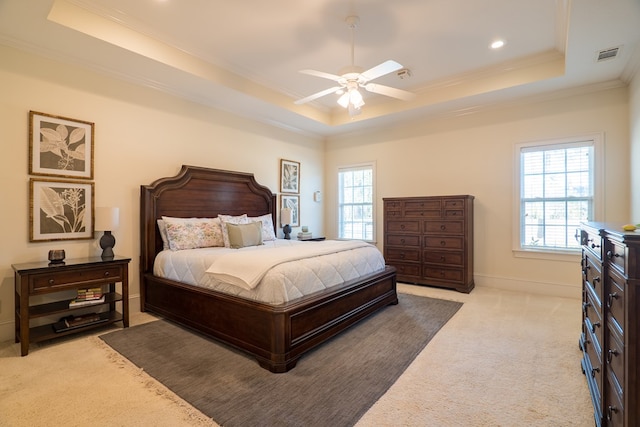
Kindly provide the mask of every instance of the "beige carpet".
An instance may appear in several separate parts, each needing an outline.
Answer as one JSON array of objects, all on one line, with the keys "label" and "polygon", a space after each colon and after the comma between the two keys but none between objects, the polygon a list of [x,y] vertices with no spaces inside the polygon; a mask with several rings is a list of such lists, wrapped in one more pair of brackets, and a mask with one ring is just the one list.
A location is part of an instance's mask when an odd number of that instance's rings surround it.
[{"label": "beige carpet", "polygon": [[[394,385],[360,420],[358,427],[380,426],[593,426],[593,419],[585,379],[580,370],[580,352],[577,345],[580,326],[580,301],[510,292],[487,288],[476,288],[470,295],[424,287],[399,285],[401,292],[462,301],[464,305],[433,339]],[[104,344],[94,335],[77,335],[34,346],[27,357],[19,357],[19,345],[9,342],[0,343],[0,426],[206,426],[215,424]],[[145,314],[132,315],[132,324],[144,323],[154,318]]]}]

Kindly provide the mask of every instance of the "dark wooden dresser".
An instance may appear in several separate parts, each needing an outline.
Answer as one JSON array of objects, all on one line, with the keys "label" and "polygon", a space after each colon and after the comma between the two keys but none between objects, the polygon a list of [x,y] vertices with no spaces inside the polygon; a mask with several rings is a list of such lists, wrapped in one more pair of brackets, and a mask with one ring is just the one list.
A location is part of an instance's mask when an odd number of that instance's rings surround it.
[{"label": "dark wooden dresser", "polygon": [[449,288],[468,293],[474,288],[473,267],[473,204],[474,196],[468,195],[392,198],[384,198],[384,255],[386,263],[397,268],[397,280],[402,282],[420,284]]},{"label": "dark wooden dresser", "polygon": [[640,233],[623,231],[621,225],[615,225],[589,222],[581,225],[582,269],[583,318],[580,345],[583,351],[582,368],[586,376],[593,403],[596,426],[621,426],[634,427],[640,424]]}]

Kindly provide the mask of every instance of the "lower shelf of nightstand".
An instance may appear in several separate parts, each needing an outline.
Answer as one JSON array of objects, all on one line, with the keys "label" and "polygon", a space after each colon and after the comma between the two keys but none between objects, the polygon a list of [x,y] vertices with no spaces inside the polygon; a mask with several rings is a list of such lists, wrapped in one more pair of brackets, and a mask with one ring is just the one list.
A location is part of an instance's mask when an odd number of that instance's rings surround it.
[{"label": "lower shelf of nightstand", "polygon": [[70,329],[57,332],[53,329],[53,324],[48,324],[30,328],[29,335],[31,343],[39,342],[86,330],[94,329],[124,320],[122,314],[116,311],[108,312],[100,313],[101,321],[84,325]]}]

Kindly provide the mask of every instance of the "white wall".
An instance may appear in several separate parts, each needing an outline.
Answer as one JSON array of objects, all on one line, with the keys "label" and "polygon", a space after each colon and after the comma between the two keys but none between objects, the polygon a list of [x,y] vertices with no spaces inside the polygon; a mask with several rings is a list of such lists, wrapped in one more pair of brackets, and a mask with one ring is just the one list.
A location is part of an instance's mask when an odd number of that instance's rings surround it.
[{"label": "white wall", "polygon": [[301,162],[301,221],[319,234],[323,232],[322,205],[312,201],[312,191],[322,190],[323,160],[323,142],[318,138],[310,138],[258,123],[176,98],[156,91],[135,86],[88,71],[0,46],[0,121],[2,152],[0,159],[0,198],[2,205],[0,230],[0,340],[12,339],[14,323],[14,279],[11,264],[44,260],[51,248],[65,249],[68,258],[98,255],[101,251],[94,240],[28,243],[28,217],[28,111],[32,110],[95,122],[95,206],[118,206],[120,210],[120,228],[114,232],[117,242],[114,250],[116,254],[131,257],[130,276],[130,292],[133,299],[132,309],[138,310],[139,283],[138,279],[139,251],[139,189],[141,184],[149,184],[157,178],[175,175],[184,164],[255,173],[257,182],[279,192],[279,160],[284,158]]},{"label": "white wall", "polygon": [[579,297],[581,283],[578,256],[568,261],[515,258],[512,251],[512,229],[514,144],[524,141],[539,140],[596,132],[605,132],[606,170],[606,209],[603,221],[627,221],[629,213],[629,130],[627,88],[620,88],[557,100],[510,106],[506,108],[463,117],[421,121],[409,124],[400,124],[391,129],[331,138],[326,147],[326,175],[325,180],[327,212],[325,227],[329,236],[336,236],[337,167],[341,165],[374,160],[377,164],[377,242],[381,249],[383,244],[382,197],[470,194],[475,196],[475,277],[477,285],[512,288]]}]

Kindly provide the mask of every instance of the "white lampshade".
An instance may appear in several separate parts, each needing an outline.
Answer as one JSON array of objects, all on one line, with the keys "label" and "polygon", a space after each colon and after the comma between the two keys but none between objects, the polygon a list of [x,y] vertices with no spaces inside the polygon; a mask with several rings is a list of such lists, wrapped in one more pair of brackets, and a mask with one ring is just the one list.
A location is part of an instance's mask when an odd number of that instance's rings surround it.
[{"label": "white lampshade", "polygon": [[280,219],[281,225],[286,225],[291,224],[292,220],[292,209],[288,208],[282,208],[280,214]]},{"label": "white lampshade", "polygon": [[115,207],[97,207],[95,210],[95,223],[94,227],[96,231],[111,231],[117,229],[119,224],[119,208]]}]

